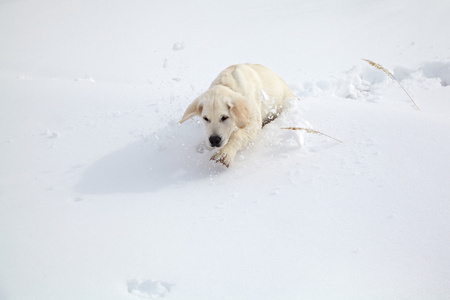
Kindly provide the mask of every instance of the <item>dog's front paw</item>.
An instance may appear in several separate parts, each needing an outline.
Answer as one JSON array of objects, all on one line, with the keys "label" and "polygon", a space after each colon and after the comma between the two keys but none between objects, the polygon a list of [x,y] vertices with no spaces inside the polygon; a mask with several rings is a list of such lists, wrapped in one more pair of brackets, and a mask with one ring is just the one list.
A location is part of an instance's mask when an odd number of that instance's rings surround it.
[{"label": "dog's front paw", "polygon": [[228,168],[230,165],[233,159],[230,155],[225,152],[219,151],[218,152],[214,154],[211,158],[213,161],[222,163],[222,164]]}]

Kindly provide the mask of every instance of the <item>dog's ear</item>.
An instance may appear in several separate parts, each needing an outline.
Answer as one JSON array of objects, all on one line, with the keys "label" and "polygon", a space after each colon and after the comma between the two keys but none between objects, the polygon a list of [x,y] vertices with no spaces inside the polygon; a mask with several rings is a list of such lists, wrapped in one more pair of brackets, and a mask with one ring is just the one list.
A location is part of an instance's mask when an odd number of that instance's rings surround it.
[{"label": "dog's ear", "polygon": [[230,106],[230,113],[234,119],[235,123],[239,128],[243,128],[249,125],[250,120],[250,113],[248,108],[246,102],[245,98],[237,98]]},{"label": "dog's ear", "polygon": [[184,114],[182,118],[179,122],[180,124],[193,117],[193,116],[200,115],[201,115],[203,107],[200,102],[200,98],[201,97],[197,98],[189,105]]}]

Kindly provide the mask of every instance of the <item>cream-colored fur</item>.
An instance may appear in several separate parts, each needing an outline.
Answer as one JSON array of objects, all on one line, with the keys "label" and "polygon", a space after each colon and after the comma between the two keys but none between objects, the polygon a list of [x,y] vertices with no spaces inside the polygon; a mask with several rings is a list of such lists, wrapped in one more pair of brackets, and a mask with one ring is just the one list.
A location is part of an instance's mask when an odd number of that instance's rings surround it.
[{"label": "cream-colored fur", "polygon": [[237,152],[247,146],[251,141],[255,139],[263,126],[278,116],[282,109],[286,99],[295,96],[286,83],[273,71],[261,65],[251,64],[237,64],[229,67],[221,72],[213,82],[208,90],[193,101],[186,110],[180,122],[181,123],[194,116],[199,116],[203,118],[207,133],[207,144],[220,149],[210,159],[221,163],[228,167],[232,162]]}]

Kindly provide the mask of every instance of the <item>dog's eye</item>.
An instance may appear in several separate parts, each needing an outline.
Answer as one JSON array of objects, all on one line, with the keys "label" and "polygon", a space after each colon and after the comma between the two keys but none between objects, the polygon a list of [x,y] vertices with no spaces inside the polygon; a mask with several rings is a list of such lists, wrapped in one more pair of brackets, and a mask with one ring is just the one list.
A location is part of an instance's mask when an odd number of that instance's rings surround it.
[{"label": "dog's eye", "polygon": [[225,121],[230,117],[226,116],[222,116],[221,121],[223,122]]},{"label": "dog's eye", "polygon": [[210,122],[210,121],[205,115],[203,118],[206,122]]}]

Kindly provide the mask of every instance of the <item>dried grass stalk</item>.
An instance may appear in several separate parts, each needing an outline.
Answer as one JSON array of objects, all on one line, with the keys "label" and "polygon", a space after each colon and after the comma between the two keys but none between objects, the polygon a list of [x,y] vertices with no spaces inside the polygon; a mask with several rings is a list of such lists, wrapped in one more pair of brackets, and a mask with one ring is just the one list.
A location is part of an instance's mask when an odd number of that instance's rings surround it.
[{"label": "dried grass stalk", "polygon": [[372,66],[382,71],[395,80],[408,96],[413,103],[416,109],[419,110],[420,110],[416,103],[415,102],[406,90],[401,84],[397,78],[389,71],[385,68],[379,64],[367,59],[362,59],[367,62]]},{"label": "dried grass stalk", "polygon": [[318,131],[311,129],[299,127],[285,127],[280,129],[295,130],[299,130],[306,131],[308,133],[317,134],[322,135],[337,141],[341,143],[343,143],[343,142],[335,138],[325,134],[319,131]]}]

